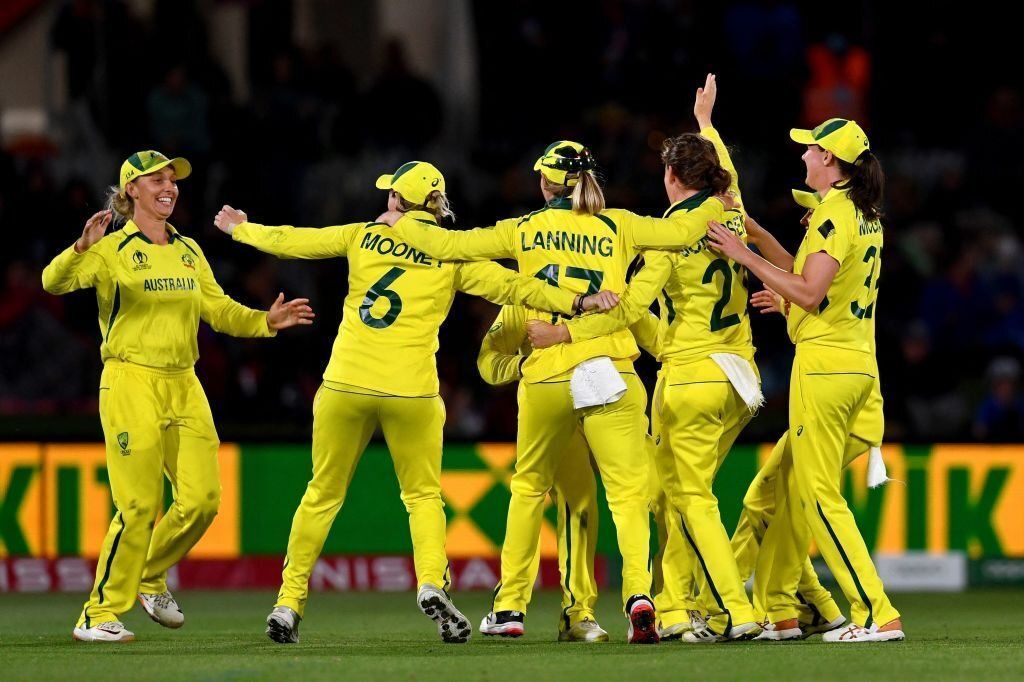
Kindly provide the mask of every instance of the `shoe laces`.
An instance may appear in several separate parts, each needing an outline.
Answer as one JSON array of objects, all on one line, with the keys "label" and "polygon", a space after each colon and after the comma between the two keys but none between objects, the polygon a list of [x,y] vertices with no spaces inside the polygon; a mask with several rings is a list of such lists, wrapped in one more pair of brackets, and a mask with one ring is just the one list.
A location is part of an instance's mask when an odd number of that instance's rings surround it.
[{"label": "shoe laces", "polygon": [[97,629],[113,634],[117,634],[125,630],[125,626],[121,622],[115,621],[103,623],[97,626]]},{"label": "shoe laces", "polygon": [[147,595],[154,606],[160,609],[166,610],[173,605],[176,606],[173,597],[169,591],[165,591],[158,594]]}]

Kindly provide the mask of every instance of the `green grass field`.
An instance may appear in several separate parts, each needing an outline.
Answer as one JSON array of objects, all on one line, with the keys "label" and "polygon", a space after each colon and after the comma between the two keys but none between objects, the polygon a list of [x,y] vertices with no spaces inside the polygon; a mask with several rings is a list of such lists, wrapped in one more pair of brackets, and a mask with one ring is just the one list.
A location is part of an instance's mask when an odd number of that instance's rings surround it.
[{"label": "green grass field", "polygon": [[[520,640],[489,639],[476,634],[468,645],[445,645],[437,640],[434,625],[415,609],[413,594],[312,594],[299,645],[277,645],[265,638],[263,622],[274,596],[264,592],[183,592],[177,595],[189,620],[181,631],[168,631],[149,621],[138,607],[124,618],[138,640],[121,646],[73,643],[70,633],[84,595],[0,595],[0,680],[115,679],[283,679],[293,682],[323,679],[368,680],[517,680],[660,680],[683,676],[710,679],[772,680],[789,678],[842,680],[897,679],[1020,679],[1024,671],[1024,590],[994,590],[952,594],[895,595],[895,603],[902,611],[909,638],[907,642],[881,645],[825,645],[817,638],[797,643],[742,643],[718,645],[686,645],[676,642],[646,647],[625,645],[625,624],[610,593],[603,598],[597,617],[614,639],[606,645],[561,644],[555,641],[556,594],[539,593],[527,622],[528,634]],[[456,594],[459,605],[476,623],[488,606],[489,594]]]}]

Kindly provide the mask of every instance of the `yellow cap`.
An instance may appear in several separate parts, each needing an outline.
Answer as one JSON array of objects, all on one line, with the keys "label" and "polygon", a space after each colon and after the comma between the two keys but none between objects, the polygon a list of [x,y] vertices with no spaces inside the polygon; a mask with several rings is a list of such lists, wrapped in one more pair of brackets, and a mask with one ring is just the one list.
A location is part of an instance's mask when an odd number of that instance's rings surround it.
[{"label": "yellow cap", "polygon": [[445,192],[445,181],[443,176],[437,168],[428,162],[412,161],[402,165],[392,174],[381,175],[376,182],[376,187],[380,189],[394,190],[406,200],[417,205],[428,205],[427,198],[432,191]]},{"label": "yellow cap", "polygon": [[869,141],[864,131],[855,121],[838,118],[832,118],[811,130],[791,128],[790,135],[791,139],[798,143],[809,145],[815,144],[831,152],[837,157],[848,163],[854,163],[863,152],[870,149]]},{"label": "yellow cap", "polygon": [[152,150],[138,152],[129,157],[123,163],[120,170],[120,189],[123,191],[127,184],[138,177],[153,173],[169,165],[173,167],[178,180],[186,179],[191,173],[192,169],[191,165],[186,159],[179,157],[170,159],[160,152]]},{"label": "yellow cap", "polygon": [[596,163],[589,149],[576,142],[565,140],[561,140],[553,143],[547,147],[542,155],[535,163],[533,169],[541,172],[544,177],[552,183],[571,187],[578,183],[580,172],[590,170],[596,167]]},{"label": "yellow cap", "polygon": [[805,208],[813,210],[820,206],[821,200],[817,192],[810,192],[801,190],[793,189],[792,194],[797,204]]}]

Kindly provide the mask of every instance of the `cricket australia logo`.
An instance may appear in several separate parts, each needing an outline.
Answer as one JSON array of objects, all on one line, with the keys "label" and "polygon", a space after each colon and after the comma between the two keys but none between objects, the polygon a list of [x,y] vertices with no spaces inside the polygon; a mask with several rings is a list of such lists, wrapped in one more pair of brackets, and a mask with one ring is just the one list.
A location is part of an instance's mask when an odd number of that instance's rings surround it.
[{"label": "cricket australia logo", "polygon": [[132,271],[140,271],[150,269],[151,267],[148,263],[148,256],[143,252],[139,250],[135,250],[131,257],[135,265]]},{"label": "cricket australia logo", "polygon": [[131,454],[131,450],[129,447],[129,432],[122,432],[117,435],[117,440],[120,447],[120,454],[123,456],[127,456]]},{"label": "cricket australia logo", "polygon": [[185,267],[190,269],[195,270],[195,260],[190,254],[186,253],[181,256],[182,263]]}]

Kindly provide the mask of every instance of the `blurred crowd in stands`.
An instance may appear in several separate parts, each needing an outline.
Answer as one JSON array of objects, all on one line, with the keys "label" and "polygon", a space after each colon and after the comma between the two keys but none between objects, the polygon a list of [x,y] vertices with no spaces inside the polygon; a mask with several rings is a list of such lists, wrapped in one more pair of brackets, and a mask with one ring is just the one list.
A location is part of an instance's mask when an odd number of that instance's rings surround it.
[{"label": "blurred crowd in stands", "polygon": [[[346,261],[282,262],[231,242],[212,226],[212,217],[223,202],[244,209],[255,222],[323,226],[374,219],[386,204],[372,180],[410,158],[434,160],[446,173],[459,227],[473,227],[534,210],[542,203],[531,163],[553,139],[578,139],[591,147],[603,169],[609,204],[655,215],[666,208],[658,153],[663,137],[693,129],[691,97],[709,69],[719,74],[716,125],[734,151],[747,210],[795,251],[803,229],[788,190],[802,185],[801,149],[788,141],[787,130],[835,116],[854,117],[866,128],[887,172],[886,236],[877,320],[877,337],[889,441],[1024,441],[1024,231],[1013,196],[1024,180],[1024,112],[1020,73],[1010,73],[1013,41],[989,40],[982,56],[963,24],[875,3],[857,5],[873,11],[853,22],[784,2],[739,2],[721,10],[665,0],[624,0],[593,3],[474,3],[472,15],[477,43],[478,111],[473,131],[453,130],[442,95],[444,74],[419,73],[400,41],[382,35],[376,73],[354,73],[330,45],[313,50],[290,47],[289,3],[250,2],[250,101],[236,103],[228,75],[211,55],[209,30],[192,2],[157,2],[155,15],[143,23],[123,3],[74,0],[62,8],[51,30],[52,49],[66,55],[69,107],[58,120],[59,136],[17,142],[0,151],[0,273],[0,421],[3,437],[60,438],[69,417],[84,415],[93,430],[100,361],[95,296],[90,292],[55,298],[41,292],[40,268],[76,238],[128,154],[147,147],[191,159],[196,173],[183,183],[173,224],[200,241],[226,291],[249,305],[266,307],[279,292],[311,298],[318,315],[315,327],[266,340],[236,340],[201,329],[199,369],[224,439],[307,437],[311,400],[330,352],[346,289]],[[515,438],[515,389],[484,386],[474,366],[479,342],[498,310],[487,302],[460,296],[442,331],[438,361],[451,438],[499,440]],[[752,315],[768,404],[743,435],[745,440],[774,439],[784,428],[791,349],[782,320]],[[654,362],[640,361],[644,378],[653,379]]]}]

